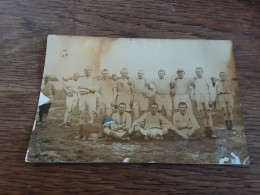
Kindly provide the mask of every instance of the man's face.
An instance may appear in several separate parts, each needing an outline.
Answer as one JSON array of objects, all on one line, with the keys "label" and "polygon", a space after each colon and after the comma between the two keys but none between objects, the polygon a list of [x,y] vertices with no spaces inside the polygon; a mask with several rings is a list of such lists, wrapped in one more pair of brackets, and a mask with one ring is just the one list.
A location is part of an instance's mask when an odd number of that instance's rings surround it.
[{"label": "man's face", "polygon": [[79,75],[78,74],[74,74],[73,77],[73,78],[76,82],[79,78]]},{"label": "man's face", "polygon": [[142,79],[144,74],[144,73],[140,71],[140,72],[137,73],[139,79]]},{"label": "man's face", "polygon": [[119,113],[121,114],[125,112],[126,108],[127,107],[123,104],[120,104],[119,107]]},{"label": "man's face", "polygon": [[185,114],[187,109],[187,106],[185,105],[180,105],[179,107],[179,111],[181,114]]},{"label": "man's face", "polygon": [[156,114],[158,109],[157,105],[152,105],[151,107],[151,111],[152,115],[155,115]]},{"label": "man's face", "polygon": [[161,70],[158,74],[160,79],[163,79],[165,75],[166,74],[162,71]]},{"label": "man's face", "polygon": [[221,81],[225,81],[226,79],[226,74],[225,73],[221,73],[220,76]]},{"label": "man's face", "polygon": [[92,71],[90,68],[86,68],[84,71],[86,76],[90,76]]},{"label": "man's face", "polygon": [[182,71],[183,72],[178,72],[178,78],[181,79],[183,78],[185,73]]},{"label": "man's face", "polygon": [[128,72],[129,71],[124,70],[122,72],[121,70],[121,74],[120,72],[122,78],[127,78]]},{"label": "man's face", "polygon": [[203,73],[204,72],[200,69],[196,69],[195,71],[197,76],[200,78],[202,77]]},{"label": "man's face", "polygon": [[107,71],[103,71],[102,74],[103,79],[105,80],[109,77],[109,73]]}]

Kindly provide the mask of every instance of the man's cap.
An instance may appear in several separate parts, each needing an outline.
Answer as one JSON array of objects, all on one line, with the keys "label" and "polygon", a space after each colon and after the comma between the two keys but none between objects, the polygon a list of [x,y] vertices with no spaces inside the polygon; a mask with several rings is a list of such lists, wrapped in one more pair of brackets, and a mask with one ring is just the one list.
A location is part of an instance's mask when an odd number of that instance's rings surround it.
[{"label": "man's cap", "polygon": [[183,72],[185,71],[181,68],[180,68],[178,69],[177,69],[176,73]]}]

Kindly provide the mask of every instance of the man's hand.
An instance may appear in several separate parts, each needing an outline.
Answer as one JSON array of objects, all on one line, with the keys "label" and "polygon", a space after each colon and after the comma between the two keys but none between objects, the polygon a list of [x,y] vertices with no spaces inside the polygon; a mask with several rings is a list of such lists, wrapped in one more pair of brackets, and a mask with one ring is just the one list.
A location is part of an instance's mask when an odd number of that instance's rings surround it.
[{"label": "man's hand", "polygon": [[127,84],[130,86],[132,86],[132,81],[128,81]]},{"label": "man's hand", "polygon": [[213,107],[214,105],[213,101],[209,101],[209,107]]},{"label": "man's hand", "polygon": [[189,123],[187,126],[188,129],[191,129],[192,127],[191,123],[190,125]]},{"label": "man's hand", "polygon": [[71,97],[73,96],[73,93],[71,92],[67,94],[70,98]]},{"label": "man's hand", "polygon": [[116,101],[114,99],[111,103],[111,107],[114,107],[116,105]]},{"label": "man's hand", "polygon": [[146,93],[142,93],[144,98],[148,98],[147,94]]}]

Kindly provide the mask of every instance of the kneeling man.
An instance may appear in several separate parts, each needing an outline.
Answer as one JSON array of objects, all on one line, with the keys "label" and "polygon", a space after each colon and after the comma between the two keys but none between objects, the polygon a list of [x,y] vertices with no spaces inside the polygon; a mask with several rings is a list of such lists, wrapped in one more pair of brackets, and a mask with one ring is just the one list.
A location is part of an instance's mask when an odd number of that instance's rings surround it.
[{"label": "kneeling man", "polygon": [[138,132],[142,135],[144,136],[145,140],[154,139],[159,140],[163,140],[163,135],[164,135],[168,133],[168,128],[172,127],[172,126],[171,122],[158,112],[158,104],[156,103],[152,103],[150,108],[150,112],[148,112],[144,114],[138,119],[134,121],[132,127],[133,127],[132,131],[137,133]]},{"label": "kneeling man", "polygon": [[118,123],[114,123],[106,127],[105,128],[103,131],[105,135],[109,136],[118,140],[126,141],[130,141],[129,137],[126,137],[126,135],[129,135],[129,132],[128,132],[131,126],[131,116],[129,113],[125,112],[126,110],[126,104],[122,102],[118,105],[119,112],[112,115],[112,118]]},{"label": "kneeling man", "polygon": [[175,113],[174,112],[173,118],[174,128],[173,130],[175,131],[184,138],[189,139],[200,127],[195,117],[192,112],[187,112],[187,104],[184,102],[180,102],[178,106],[178,108],[179,112]]}]

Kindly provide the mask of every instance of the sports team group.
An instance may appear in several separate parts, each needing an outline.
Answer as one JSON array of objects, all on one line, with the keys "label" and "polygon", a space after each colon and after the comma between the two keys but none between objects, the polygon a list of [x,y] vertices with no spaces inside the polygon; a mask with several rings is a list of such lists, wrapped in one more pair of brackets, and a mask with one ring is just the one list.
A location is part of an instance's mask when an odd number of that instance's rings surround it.
[{"label": "sports team group", "polygon": [[[87,140],[88,132],[87,124],[94,124],[94,113],[98,112],[102,114],[104,119],[103,127],[103,134],[105,137],[123,141],[129,141],[137,137],[146,140],[163,140],[165,136],[170,132],[188,140],[198,136],[208,137],[213,139],[217,138],[213,131],[212,111],[216,105],[217,100],[223,112],[223,122],[230,131],[233,127],[233,111],[235,91],[231,81],[227,77],[225,72],[219,72],[219,79],[213,78],[206,78],[203,74],[203,69],[198,66],[195,70],[196,77],[189,79],[185,77],[185,72],[182,68],[176,71],[177,75],[176,79],[168,80],[164,69],[158,70],[158,78],[152,79],[145,79],[143,70],[138,70],[136,79],[129,77],[127,68],[122,68],[120,72],[120,76],[109,74],[109,70],[103,68],[99,76],[93,77],[92,68],[88,66],[84,68],[84,77],[77,73],[75,73],[72,78],[64,81],[63,88],[66,94],[66,109],[63,122],[59,126],[69,127],[72,112],[78,104],[79,111],[79,135],[77,139]],[[45,126],[46,119],[54,96],[55,91],[48,77],[44,77],[44,80],[41,92],[51,100],[39,107],[39,120],[38,125]],[[196,107],[203,121],[203,134],[193,111],[192,102],[196,103]]]}]

